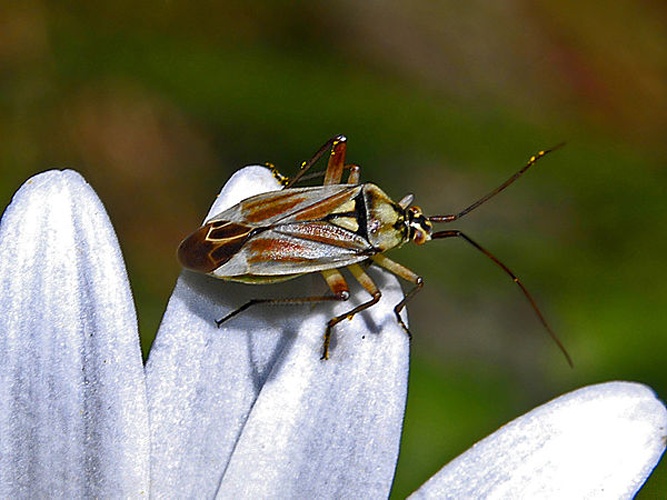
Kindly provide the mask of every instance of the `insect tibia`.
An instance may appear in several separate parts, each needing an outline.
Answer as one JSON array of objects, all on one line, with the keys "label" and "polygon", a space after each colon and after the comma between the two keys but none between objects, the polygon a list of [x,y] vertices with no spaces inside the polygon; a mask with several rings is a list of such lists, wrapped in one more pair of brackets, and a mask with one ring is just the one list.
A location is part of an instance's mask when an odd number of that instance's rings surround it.
[{"label": "insect tibia", "polygon": [[[382,294],[375,286],[375,284],[371,281],[367,282],[360,282],[364,288],[374,288],[371,299],[363,303],[349,311],[333,318],[328,321],[324,337],[322,359],[326,361],[329,357],[329,348],[331,340],[332,332],[333,327],[344,320],[352,320],[354,316],[376,304],[380,299]],[[360,276],[362,276],[370,280],[365,273],[359,268],[356,270],[351,269],[354,275],[357,271],[361,272]]]},{"label": "insect tibia", "polygon": [[[342,157],[344,162],[344,151],[347,139],[344,135],[340,134],[333,137],[326,142],[309,160],[302,162],[300,170],[296,176],[290,180],[286,186],[288,188],[293,186],[300,180],[301,180],[306,173],[328,150],[332,148],[337,149],[340,153],[342,150]],[[332,151],[332,156],[335,156],[335,151]]]},{"label": "insect tibia", "polygon": [[247,309],[256,303],[256,301],[251,300],[239,308],[231,312],[222,318],[214,321],[219,329],[221,325],[233,317]]},{"label": "insect tibia", "polygon": [[536,154],[530,157],[527,163],[517,172],[496,188],[463,210],[455,214],[430,216],[429,219],[434,222],[448,223],[458,219],[464,216],[477,208],[501,192],[516,181],[531,167],[535,164],[543,157],[553,151],[563,146],[566,143],[561,143],[551,148],[540,151]]}]

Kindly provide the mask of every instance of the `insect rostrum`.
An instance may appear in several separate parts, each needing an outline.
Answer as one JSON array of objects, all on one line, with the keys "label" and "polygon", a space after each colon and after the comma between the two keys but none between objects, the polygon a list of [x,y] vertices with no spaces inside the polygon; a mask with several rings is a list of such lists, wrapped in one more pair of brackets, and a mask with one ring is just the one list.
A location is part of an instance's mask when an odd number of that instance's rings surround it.
[{"label": "insect rostrum", "polygon": [[[362,264],[375,264],[412,283],[413,287],[394,308],[397,320],[409,336],[409,332],[399,313],[423,286],[422,276],[383,255],[386,251],[412,241],[420,245],[434,239],[461,238],[483,253],[506,272],[520,288],[544,326],[571,363],[569,356],[546,322],[530,293],[514,273],[487,250],[459,230],[433,231],[433,223],[449,223],[462,217],[506,188],[550,150],[541,151],[530,159],[524,167],[497,188],[462,211],[454,214],[425,216],[419,207],[411,205],[414,196],[408,195],[396,203],[376,185],[371,183],[359,183],[360,169],[355,165],[345,165],[346,137],[339,135],[327,141],[291,180],[279,175],[285,188],[250,197],[213,217],[183,241],[178,250],[178,257],[183,267],[221,279],[254,284],[267,284],[291,279],[308,273],[321,272],[333,295],[277,299],[254,299],[216,321],[218,326],[248,308],[261,303],[284,304],[301,304],[310,302],[343,301],[349,299],[349,286],[339,270],[345,266],[370,295],[369,300],[350,310],[329,320],[324,335],[322,359],[328,359],[332,330],[335,325],[374,305],[380,300],[381,292],[366,272]],[[295,187],[307,171],[330,149],[330,154],[322,185],[313,187]],[[349,171],[346,184],[342,182],[343,173]]]}]

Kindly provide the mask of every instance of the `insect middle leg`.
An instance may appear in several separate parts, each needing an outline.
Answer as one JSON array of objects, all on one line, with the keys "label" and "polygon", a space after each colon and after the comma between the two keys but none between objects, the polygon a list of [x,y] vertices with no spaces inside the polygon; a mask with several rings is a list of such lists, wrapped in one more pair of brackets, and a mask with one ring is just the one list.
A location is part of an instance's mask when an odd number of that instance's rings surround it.
[{"label": "insect middle leg", "polygon": [[[332,328],[345,319],[351,320],[355,315],[369,308],[378,302],[381,297],[381,292],[372,280],[358,264],[354,264],[347,267],[354,277],[371,296],[371,299],[344,313],[329,320],[324,337],[323,351],[321,359],[328,359],[329,355],[329,347],[331,338]],[[348,290],[347,284],[344,278],[340,272],[334,269],[329,271],[322,272],[328,284],[334,293],[336,293],[335,287],[344,286],[346,291]]]},{"label": "insect middle leg", "polygon": [[401,317],[400,312],[404,309],[407,304],[423,287],[424,283],[423,278],[408,268],[398,263],[393,261],[382,254],[377,254],[371,258],[376,264],[386,269],[392,273],[414,284],[414,286],[393,309],[398,322],[403,328],[410,338],[412,337],[408,328]]}]

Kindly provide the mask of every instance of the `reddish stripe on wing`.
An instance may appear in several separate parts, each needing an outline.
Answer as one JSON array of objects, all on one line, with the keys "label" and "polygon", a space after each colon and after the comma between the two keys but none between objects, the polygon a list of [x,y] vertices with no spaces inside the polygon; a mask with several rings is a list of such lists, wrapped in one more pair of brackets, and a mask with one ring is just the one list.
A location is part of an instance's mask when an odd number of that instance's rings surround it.
[{"label": "reddish stripe on wing", "polygon": [[291,220],[303,222],[308,221],[315,221],[321,219],[334,212],[338,207],[351,200],[358,190],[356,186],[350,189],[345,189],[338,193],[316,202],[309,206],[299,211],[290,218]]},{"label": "reddish stripe on wing", "polygon": [[268,261],[281,262],[306,262],[308,254],[312,253],[312,246],[301,244],[297,239],[291,238],[259,238],[248,241],[247,248],[247,261],[249,265],[257,264]]},{"label": "reddish stripe on wing", "polygon": [[252,199],[242,202],[243,217],[250,223],[260,223],[284,214],[288,214],[293,209],[309,197],[302,193],[286,190],[283,192],[278,192],[273,196],[269,197],[263,196],[258,196],[257,199]]}]

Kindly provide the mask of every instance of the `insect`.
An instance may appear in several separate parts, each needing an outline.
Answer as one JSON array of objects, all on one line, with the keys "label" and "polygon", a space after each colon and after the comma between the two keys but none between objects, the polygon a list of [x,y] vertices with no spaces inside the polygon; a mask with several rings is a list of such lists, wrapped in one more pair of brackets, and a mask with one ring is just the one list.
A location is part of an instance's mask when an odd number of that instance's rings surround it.
[{"label": "insect", "polygon": [[[221,279],[253,284],[268,284],[292,279],[305,274],[320,272],[331,291],[331,295],[291,298],[253,299],[215,322],[218,326],[251,307],[262,303],[283,304],[299,304],[329,301],[347,301],[350,295],[348,283],[339,270],[345,267],[370,295],[369,300],[329,320],[325,330],[321,359],[328,359],[332,330],[339,323],[375,305],[383,295],[365,270],[368,264],[376,264],[414,285],[394,308],[397,322],[411,335],[400,314],[407,304],[424,286],[422,276],[383,255],[386,251],[412,241],[419,245],[435,239],[460,238],[488,257],[517,284],[545,328],[572,365],[569,355],[544,318],[531,294],[516,275],[496,257],[461,231],[454,229],[433,232],[433,223],[450,223],[466,215],[512,184],[542,157],[554,149],[541,151],[529,159],[525,166],[498,187],[463,210],[453,214],[425,216],[419,207],[411,205],[414,197],[410,194],[396,203],[376,185],[371,183],[361,183],[359,166],[345,164],[347,138],[339,134],[326,142],[311,159],[302,164],[300,172],[292,179],[277,175],[284,189],[250,197],[210,219],[182,242],[178,250],[178,257],[183,267]],[[294,187],[314,164],[330,149],[330,153],[322,186]],[[345,170],[349,171],[346,184],[341,181]]]}]

